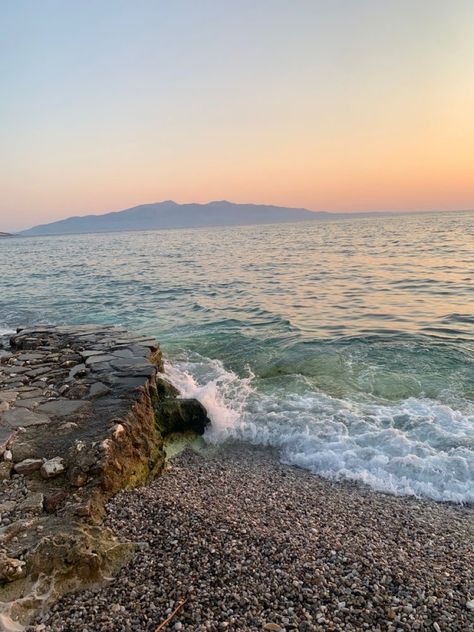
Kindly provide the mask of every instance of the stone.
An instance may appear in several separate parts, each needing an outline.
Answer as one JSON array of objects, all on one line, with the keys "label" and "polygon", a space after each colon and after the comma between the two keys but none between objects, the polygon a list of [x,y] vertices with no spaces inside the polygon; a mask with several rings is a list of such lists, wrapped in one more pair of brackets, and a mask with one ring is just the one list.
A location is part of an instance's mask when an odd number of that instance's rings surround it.
[{"label": "stone", "polygon": [[91,356],[86,359],[86,364],[87,366],[91,366],[95,364],[100,363],[106,362],[107,363],[115,359],[114,356],[106,354],[100,354],[102,355],[97,355]]},{"label": "stone", "polygon": [[7,428],[3,427],[0,426],[0,453],[4,453],[8,446],[12,438],[14,437],[15,433],[12,429]]},{"label": "stone", "polygon": [[14,501],[8,501],[8,500],[0,504],[0,516],[5,513],[9,513],[15,509],[17,503]]},{"label": "stone", "polygon": [[45,401],[43,398],[34,398],[28,399],[24,398],[26,399],[21,399],[16,401],[15,406],[21,408],[27,408],[31,410],[35,409],[39,405]]},{"label": "stone", "polygon": [[4,364],[12,357],[12,353],[8,351],[4,350],[0,350],[0,364]]},{"label": "stone", "polygon": [[101,382],[97,382],[93,384],[92,384],[89,390],[89,394],[88,397],[92,399],[96,398],[101,397],[109,393],[111,389],[107,386]]},{"label": "stone", "polygon": [[88,479],[88,474],[79,468],[71,468],[68,475],[68,479],[71,485],[75,487],[81,487],[85,485]]},{"label": "stone", "polygon": [[94,356],[104,355],[103,351],[101,350],[85,350],[80,352],[81,356],[85,359],[87,359]]},{"label": "stone", "polygon": [[264,624],[263,629],[269,632],[283,632],[284,629],[278,624],[273,622],[269,622]]},{"label": "stone", "polygon": [[58,476],[64,472],[66,468],[65,462],[63,458],[58,456],[48,460],[43,463],[40,470],[41,476],[46,479],[54,478],[54,477]]},{"label": "stone", "polygon": [[42,376],[49,373],[53,368],[53,366],[51,365],[44,365],[37,368],[28,370],[27,374],[30,378],[34,378]]},{"label": "stone", "polygon": [[9,557],[4,553],[0,553],[0,583],[6,583],[14,581],[24,576],[25,574],[25,570],[26,562],[13,558]]},{"label": "stone", "polygon": [[473,599],[466,602],[466,608],[472,611],[474,611],[474,599]]},{"label": "stone", "polygon": [[5,401],[0,401],[0,413],[5,412],[8,410],[9,410],[10,406],[9,402]]},{"label": "stone", "polygon": [[131,350],[127,348],[113,350],[112,355],[118,358],[130,358],[134,355]]},{"label": "stone", "polygon": [[88,371],[85,364],[81,363],[82,364],[78,364],[72,368],[69,372],[69,378],[71,379],[75,377],[80,377],[86,375]]},{"label": "stone", "polygon": [[160,399],[170,398],[175,398],[180,396],[179,390],[170,382],[162,376],[158,376],[156,379],[156,384],[158,395]]},{"label": "stone", "polygon": [[43,389],[26,387],[22,387],[21,391],[19,392],[18,397],[21,399],[29,399],[34,398],[43,397],[45,393]]},{"label": "stone", "polygon": [[3,454],[3,459],[6,461],[12,461],[12,454],[11,450],[7,449]]},{"label": "stone", "polygon": [[18,509],[22,511],[30,512],[36,514],[40,514],[43,510],[44,497],[42,493],[36,492],[28,495],[24,501],[20,503]]},{"label": "stone", "polygon": [[166,435],[171,433],[191,431],[201,435],[204,433],[206,427],[210,422],[205,407],[196,399],[170,398],[159,402],[155,407],[157,425],[162,433]]},{"label": "stone", "polygon": [[85,383],[78,382],[69,387],[69,388],[66,392],[66,397],[69,399],[76,400],[84,398],[88,392],[88,387]]},{"label": "stone", "polygon": [[17,398],[19,394],[20,393],[16,390],[3,390],[5,391],[0,391],[0,401],[2,401],[10,403],[14,402]]},{"label": "stone", "polygon": [[2,421],[6,424],[14,428],[26,427],[46,424],[50,422],[49,416],[37,412],[33,412],[28,409],[23,408],[19,409],[15,408],[8,411],[0,415]]},{"label": "stone", "polygon": [[42,467],[43,463],[43,459],[35,459],[29,458],[21,461],[22,462],[16,463],[13,467],[14,471],[18,474],[25,475],[27,476],[37,471]]},{"label": "stone", "polygon": [[37,410],[55,417],[66,417],[78,412],[87,405],[87,402],[80,400],[72,400],[64,398],[58,398],[58,399],[49,401],[39,406]]},{"label": "stone", "polygon": [[11,475],[12,466],[11,462],[7,461],[2,461],[4,462],[0,462],[0,481],[6,480],[10,479]]},{"label": "stone", "polygon": [[59,490],[53,493],[52,493],[45,497],[43,505],[46,512],[49,513],[53,513],[59,509],[68,495],[66,491],[62,490]]}]

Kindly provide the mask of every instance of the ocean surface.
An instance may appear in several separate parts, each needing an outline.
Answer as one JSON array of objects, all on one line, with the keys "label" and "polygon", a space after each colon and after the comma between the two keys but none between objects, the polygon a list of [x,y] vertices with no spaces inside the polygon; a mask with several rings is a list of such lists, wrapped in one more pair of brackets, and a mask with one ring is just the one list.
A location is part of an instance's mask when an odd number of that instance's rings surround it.
[{"label": "ocean surface", "polygon": [[158,337],[167,359],[167,373],[186,395],[198,397],[208,409],[213,423],[205,436],[210,443],[230,438],[278,447],[282,460],[332,479],[346,478],[364,482],[378,490],[466,503],[474,501],[474,212],[392,217],[360,218],[338,221],[191,230],[179,230],[0,239],[0,331],[33,324],[116,323]]}]

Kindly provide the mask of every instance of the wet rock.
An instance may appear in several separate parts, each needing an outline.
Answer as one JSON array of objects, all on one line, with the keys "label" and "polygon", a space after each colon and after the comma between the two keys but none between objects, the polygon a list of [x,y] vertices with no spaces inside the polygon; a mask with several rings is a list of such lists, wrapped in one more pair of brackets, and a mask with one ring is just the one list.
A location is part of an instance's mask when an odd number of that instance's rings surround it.
[{"label": "wet rock", "polygon": [[206,410],[202,404],[196,399],[169,398],[157,403],[156,408],[156,418],[157,424],[161,432],[165,435],[189,431],[202,435],[206,427],[210,422]]},{"label": "wet rock", "polygon": [[171,398],[175,398],[180,396],[179,390],[170,382],[165,378],[159,375],[156,379],[156,386],[159,399]]},{"label": "wet rock", "polygon": [[37,459],[27,458],[14,465],[13,468],[16,473],[27,476],[32,474],[37,471],[42,467],[43,463],[43,459]]},{"label": "wet rock", "polygon": [[65,462],[62,457],[53,457],[55,458],[45,461],[41,467],[40,471],[42,478],[49,479],[58,476],[64,472],[66,468]]}]

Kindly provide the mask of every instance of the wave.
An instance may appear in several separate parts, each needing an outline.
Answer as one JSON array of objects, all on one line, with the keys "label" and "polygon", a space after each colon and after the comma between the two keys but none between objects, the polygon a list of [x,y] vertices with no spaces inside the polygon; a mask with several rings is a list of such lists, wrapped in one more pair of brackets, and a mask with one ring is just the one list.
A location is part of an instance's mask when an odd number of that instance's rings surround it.
[{"label": "wave", "polygon": [[226,369],[220,361],[195,356],[165,364],[166,375],[186,397],[197,397],[206,408],[212,423],[205,434],[205,439],[213,444],[232,439],[278,448],[283,462],[301,467],[321,476],[334,480],[349,479],[367,484],[376,490],[401,495],[409,495],[459,503],[474,503],[474,404],[465,400],[462,406],[456,407],[426,398],[410,397],[394,403],[370,403],[333,397],[317,389],[303,375],[287,376],[269,380],[259,379],[249,371],[244,378]]}]

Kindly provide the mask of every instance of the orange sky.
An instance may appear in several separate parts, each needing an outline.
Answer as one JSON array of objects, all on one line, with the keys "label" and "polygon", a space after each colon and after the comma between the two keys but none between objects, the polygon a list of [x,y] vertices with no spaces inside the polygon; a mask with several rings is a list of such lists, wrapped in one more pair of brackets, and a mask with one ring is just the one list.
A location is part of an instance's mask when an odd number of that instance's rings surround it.
[{"label": "orange sky", "polygon": [[204,202],[214,199],[281,204],[328,211],[457,209],[474,207],[474,6],[471,1],[321,2],[308,0],[228,3],[179,1],[171,4],[141,0],[136,3],[104,1],[94,6],[48,0],[44,3],[13,3],[3,10],[7,36],[0,44],[0,69],[8,97],[0,102],[2,141],[0,148],[0,230],[14,230],[75,214],[107,211],[164,199]]}]

